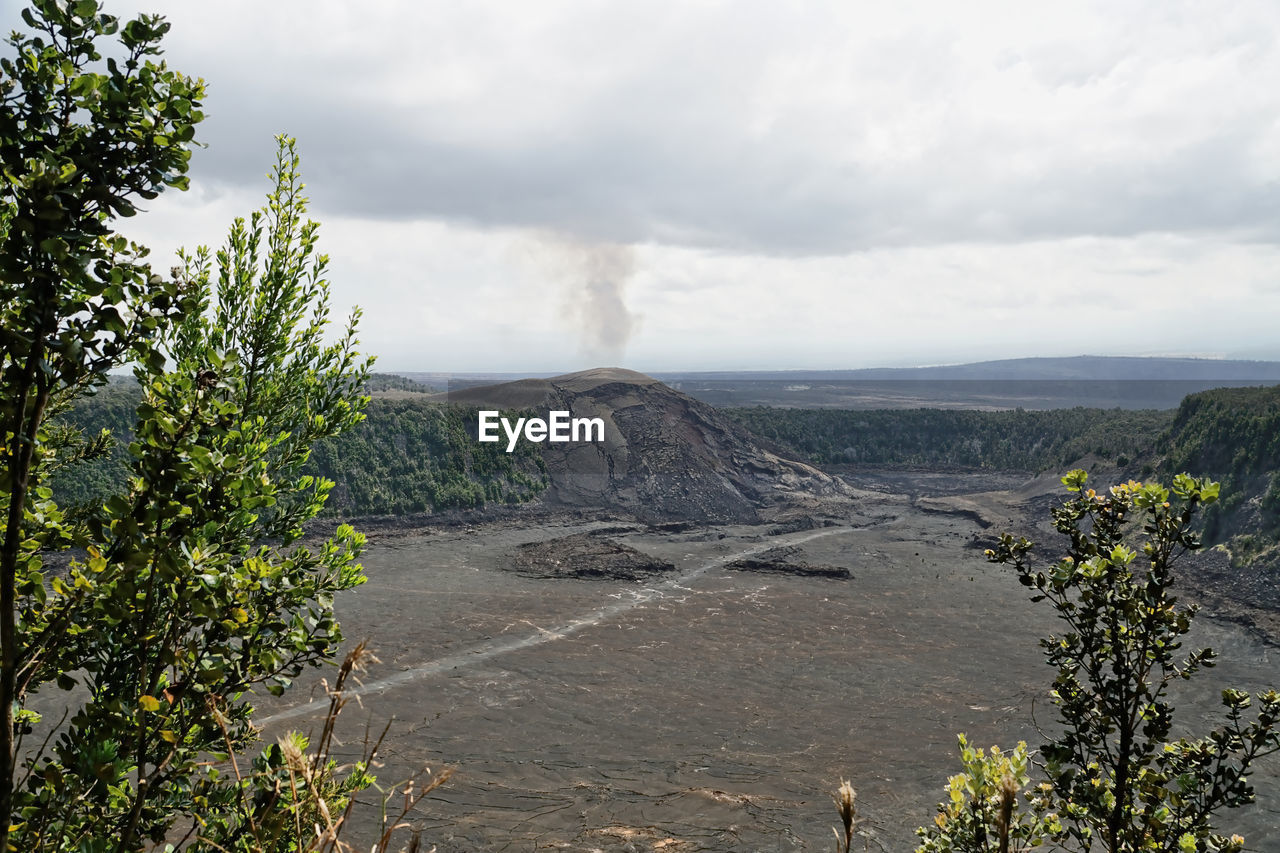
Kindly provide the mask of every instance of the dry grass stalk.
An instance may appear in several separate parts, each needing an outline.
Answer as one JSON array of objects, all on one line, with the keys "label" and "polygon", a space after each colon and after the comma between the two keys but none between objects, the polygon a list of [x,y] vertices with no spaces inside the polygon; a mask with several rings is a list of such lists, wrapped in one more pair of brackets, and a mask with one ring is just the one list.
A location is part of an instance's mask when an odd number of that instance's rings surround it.
[{"label": "dry grass stalk", "polygon": [[843,825],[843,836],[839,827],[832,827],[837,839],[837,853],[849,853],[856,821],[856,808],[855,803],[856,793],[850,782],[843,779],[841,785],[833,798]]},{"label": "dry grass stalk", "polygon": [[[406,818],[419,802],[437,788],[446,783],[453,773],[453,768],[446,768],[433,776],[429,767],[420,772],[403,784],[402,792],[403,798],[400,812],[390,820],[384,810],[379,840],[372,849],[370,853],[382,853],[388,851],[392,836],[397,830],[409,827]],[[409,846],[404,849],[404,853],[418,853],[420,846],[419,834],[415,831],[411,834]],[[428,853],[434,853],[435,847]]]},{"label": "dry grass stalk", "polygon": [[[354,847],[341,838],[355,803],[354,793],[343,795],[341,773],[374,767],[378,753],[390,728],[390,721],[374,741],[366,734],[364,751],[358,765],[337,765],[332,758],[337,720],[350,698],[347,692],[348,682],[377,660],[363,640],[344,657],[332,687],[321,681],[330,702],[318,738],[308,751],[295,732],[288,733],[277,740],[288,773],[290,797],[285,807],[291,811],[296,847],[279,837],[264,838],[259,828],[265,804],[250,808],[250,786],[241,787],[241,795],[245,809],[247,831],[252,835],[254,853],[275,853],[277,848],[295,850],[301,853],[354,853]],[[390,853],[393,838],[399,830],[412,828],[407,817],[421,801],[451,777],[453,767],[434,774],[430,768],[423,768],[383,797],[378,841],[370,848],[370,853]],[[237,780],[243,780],[231,739],[221,715],[214,711],[222,730]],[[275,809],[285,801],[278,779],[265,807]],[[414,830],[401,853],[422,853],[420,836]],[[346,800],[340,813],[335,818],[328,799],[340,795]],[[389,815],[388,805],[397,792],[401,797],[399,808]],[[311,824],[309,834],[304,831],[303,819]]]},{"label": "dry grass stalk", "polygon": [[1009,849],[1011,820],[1016,796],[1019,790],[1018,782],[1010,775],[1005,775],[1001,784],[999,813],[997,817],[998,847],[998,853],[1008,853]]}]

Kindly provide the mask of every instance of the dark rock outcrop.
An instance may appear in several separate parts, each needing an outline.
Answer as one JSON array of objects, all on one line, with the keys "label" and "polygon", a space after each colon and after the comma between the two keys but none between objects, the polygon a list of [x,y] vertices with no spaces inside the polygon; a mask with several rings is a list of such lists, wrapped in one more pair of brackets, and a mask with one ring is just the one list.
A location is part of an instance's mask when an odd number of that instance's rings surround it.
[{"label": "dark rock outcrop", "polygon": [[593,534],[578,534],[546,541],[526,544],[516,549],[509,566],[510,570],[529,577],[548,578],[572,578],[598,580],[642,581],[654,576],[676,571],[674,564],[645,554],[624,544]]}]

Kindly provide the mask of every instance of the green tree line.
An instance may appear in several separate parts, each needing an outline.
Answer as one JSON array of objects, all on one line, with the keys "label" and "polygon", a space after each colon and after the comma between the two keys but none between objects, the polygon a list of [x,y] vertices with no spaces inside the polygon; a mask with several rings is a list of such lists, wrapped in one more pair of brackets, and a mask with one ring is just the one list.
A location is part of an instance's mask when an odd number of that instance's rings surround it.
[{"label": "green tree line", "polygon": [[[372,398],[364,421],[345,433],[316,442],[302,472],[335,481],[323,514],[330,516],[396,515],[456,508],[473,508],[492,503],[514,504],[527,501],[542,492],[548,483],[545,465],[536,446],[521,441],[510,454],[502,443],[479,443],[475,439],[476,410],[415,399]],[[134,381],[119,377],[92,396],[75,401],[60,422],[90,436],[110,431],[109,448],[103,456],[57,473],[51,484],[55,495],[65,505],[91,506],[118,491],[126,479],[130,457],[128,451],[141,392]],[[366,387],[419,390],[394,376],[374,375]]]},{"label": "green tree line", "polygon": [[1280,556],[1276,544],[1280,536],[1280,386],[1261,388],[1220,388],[1187,396],[1178,408],[1169,427],[1159,437],[1156,445],[1161,473],[1188,470],[1203,472],[1222,482],[1222,499],[1205,511],[1205,539],[1210,543],[1227,543],[1237,566],[1251,561],[1280,567]]},{"label": "green tree line", "polygon": [[1154,475],[1166,478],[1191,470],[1221,482],[1221,499],[1205,508],[1203,536],[1207,544],[1226,544],[1236,565],[1280,566],[1280,386],[1215,389],[1188,395],[1175,411],[1076,408],[1044,411],[900,410],[811,410],[756,407],[723,410],[734,421],[800,458],[816,464],[934,466],[1038,472],[1061,470],[1092,454],[1144,478]]},{"label": "green tree line", "polygon": [[758,407],[723,410],[730,418],[755,433],[815,464],[916,465],[1035,471],[1058,470],[1089,453],[1124,464],[1151,453],[1156,439],[1171,422],[1174,414],[1164,411],[1078,408],[1040,411],[987,411],[929,409],[879,410],[789,409]]}]

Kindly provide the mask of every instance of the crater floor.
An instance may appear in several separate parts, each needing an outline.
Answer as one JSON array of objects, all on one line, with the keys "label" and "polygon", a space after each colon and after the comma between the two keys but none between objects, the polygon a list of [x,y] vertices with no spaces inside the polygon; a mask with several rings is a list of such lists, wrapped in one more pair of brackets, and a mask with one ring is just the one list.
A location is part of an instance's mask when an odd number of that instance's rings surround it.
[{"label": "crater floor", "polygon": [[[345,632],[353,640],[368,638],[381,661],[365,675],[360,707],[349,705],[342,728],[345,756],[357,757],[367,720],[376,728],[394,715],[378,776],[391,783],[423,765],[457,767],[453,779],[421,804],[412,817],[440,852],[482,850],[788,851],[829,849],[836,816],[830,795],[844,778],[853,782],[869,850],[914,850],[914,827],[931,821],[947,777],[958,770],[955,735],[964,731],[976,745],[1038,743],[1034,720],[1052,726],[1051,675],[1036,640],[1056,627],[1044,604],[1033,605],[1009,570],[986,564],[979,543],[994,532],[965,504],[952,514],[941,499],[918,507],[919,491],[951,496],[967,490],[952,483],[895,491],[881,482],[831,509],[823,524],[653,528],[571,516],[425,529],[375,537],[364,558],[370,582],[338,600]],[[1188,733],[1203,733],[1214,723],[1221,686],[1257,689],[1279,682],[1273,647],[1232,623],[1201,616],[1196,635],[1221,653],[1221,664],[1198,678],[1179,706]],[[508,570],[518,546],[581,534],[603,537],[676,567],[646,579],[531,577]],[[1260,804],[1228,815],[1221,828],[1243,833],[1253,850],[1280,849],[1280,778],[1273,762],[1255,774]],[[259,710],[266,737],[316,725],[322,711],[301,686]],[[847,568],[850,578],[736,571],[730,563],[784,547],[791,563]],[[361,833],[376,819],[371,804],[357,811]],[[974,479],[970,492],[994,486]]]}]

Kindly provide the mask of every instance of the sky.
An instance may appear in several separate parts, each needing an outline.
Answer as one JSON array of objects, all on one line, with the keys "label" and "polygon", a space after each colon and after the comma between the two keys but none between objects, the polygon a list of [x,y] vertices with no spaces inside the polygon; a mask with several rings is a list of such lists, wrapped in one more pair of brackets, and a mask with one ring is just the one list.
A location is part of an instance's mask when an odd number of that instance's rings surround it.
[{"label": "sky", "polygon": [[278,132],[296,136],[311,205],[330,264],[335,313],[362,307],[361,340],[386,371],[560,372],[610,364],[648,371],[904,366],[1032,356],[1175,355],[1280,359],[1280,4],[1267,0],[1209,3],[1132,0],[1101,2],[706,2],[702,0],[419,2],[106,0],[112,13],[160,12],[173,24],[165,43],[168,64],[209,84],[188,193],[166,192],[123,230],[165,259],[178,247],[221,243],[231,222],[263,204]]}]

